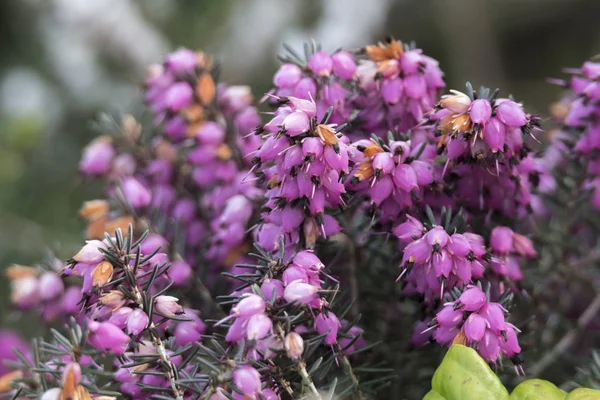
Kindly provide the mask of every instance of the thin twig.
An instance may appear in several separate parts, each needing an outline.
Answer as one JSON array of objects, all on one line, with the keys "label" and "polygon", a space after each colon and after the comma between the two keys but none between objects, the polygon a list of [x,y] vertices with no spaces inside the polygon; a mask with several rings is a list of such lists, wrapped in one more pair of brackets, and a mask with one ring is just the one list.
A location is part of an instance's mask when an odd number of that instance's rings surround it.
[{"label": "thin twig", "polygon": [[533,377],[537,377],[547,368],[566,352],[567,352],[577,339],[579,335],[587,326],[600,310],[600,294],[597,294],[596,296],[577,320],[576,326],[564,335],[554,347],[551,351],[547,352],[545,356],[541,358],[538,362],[528,369],[528,373]]}]

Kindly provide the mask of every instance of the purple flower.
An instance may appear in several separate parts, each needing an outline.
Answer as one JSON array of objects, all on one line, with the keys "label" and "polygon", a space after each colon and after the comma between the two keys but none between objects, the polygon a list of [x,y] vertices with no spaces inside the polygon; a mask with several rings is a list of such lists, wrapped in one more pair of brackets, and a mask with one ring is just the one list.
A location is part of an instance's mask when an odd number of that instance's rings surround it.
[{"label": "purple flower", "polygon": [[149,320],[148,315],[142,310],[138,308],[134,310],[128,315],[126,324],[127,332],[132,335],[137,335],[141,333],[145,329],[148,324]]},{"label": "purple flower", "polygon": [[262,386],[259,372],[251,366],[239,366],[233,373],[233,381],[237,389],[241,392],[246,396],[250,398],[255,398],[255,396],[261,393],[261,388]]},{"label": "purple flower", "polygon": [[132,177],[127,177],[122,180],[121,187],[125,200],[133,207],[136,208],[142,208],[147,206],[151,203],[152,199],[152,195],[150,191],[136,179]]},{"label": "purple flower", "polygon": [[308,66],[316,75],[321,76],[329,76],[333,68],[333,61],[331,57],[327,53],[323,51],[319,51],[314,53],[309,60]]},{"label": "purple flower", "polygon": [[120,328],[108,322],[98,322],[89,320],[88,325],[90,333],[88,340],[91,345],[99,350],[103,350],[116,355],[123,355],[127,347],[130,340],[129,336],[123,332]]},{"label": "purple flower", "polygon": [[110,140],[103,137],[100,137],[89,144],[84,150],[80,163],[79,168],[81,172],[87,175],[100,175],[108,173],[111,168],[111,163],[115,156],[116,152],[111,143]]}]

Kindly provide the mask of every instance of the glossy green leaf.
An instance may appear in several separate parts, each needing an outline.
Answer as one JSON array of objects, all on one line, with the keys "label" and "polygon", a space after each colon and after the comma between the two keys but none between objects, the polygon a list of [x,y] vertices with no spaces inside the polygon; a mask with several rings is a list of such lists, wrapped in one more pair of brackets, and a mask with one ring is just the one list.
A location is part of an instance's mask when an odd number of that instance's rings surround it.
[{"label": "glossy green leaf", "polygon": [[451,346],[432,379],[432,390],[425,396],[425,400],[478,400],[482,399],[497,400],[509,399],[508,392],[494,373],[476,351],[463,345],[456,344]]},{"label": "glossy green leaf", "polygon": [[600,391],[586,388],[578,388],[569,393],[565,399],[566,400],[600,400]]},{"label": "glossy green leaf", "polygon": [[564,400],[567,395],[567,393],[548,381],[537,379],[531,379],[523,382],[514,389],[510,396],[510,400]]}]

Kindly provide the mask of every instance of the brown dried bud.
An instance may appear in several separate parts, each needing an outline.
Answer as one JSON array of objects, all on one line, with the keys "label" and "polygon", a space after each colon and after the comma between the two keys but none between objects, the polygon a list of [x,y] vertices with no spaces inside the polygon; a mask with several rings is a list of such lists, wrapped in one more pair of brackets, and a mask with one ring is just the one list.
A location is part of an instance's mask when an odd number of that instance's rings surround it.
[{"label": "brown dried bud", "polygon": [[176,148],[172,144],[165,140],[161,140],[155,147],[155,153],[158,158],[171,162],[177,161],[177,152]]},{"label": "brown dried bud", "polygon": [[109,204],[106,200],[97,199],[97,200],[85,201],[79,211],[79,215],[83,218],[89,221],[95,220],[95,219],[106,216],[109,210]]},{"label": "brown dried bud", "polygon": [[5,275],[8,279],[13,280],[29,277],[34,277],[38,275],[38,271],[33,267],[25,266],[17,264],[10,265],[5,271]]},{"label": "brown dried bud", "polygon": [[191,122],[199,122],[203,120],[204,114],[204,109],[201,105],[197,104],[193,104],[183,110],[183,114],[188,121]]},{"label": "brown dried bud", "polygon": [[107,261],[103,261],[96,266],[92,272],[93,286],[97,286],[101,287],[108,283],[112,278],[114,269],[112,264]]},{"label": "brown dried bud", "polygon": [[[121,229],[123,232],[127,232],[130,224],[135,227],[134,221],[133,217],[129,216],[122,216],[113,219],[106,222],[104,229],[104,231],[109,232],[114,232],[118,229]],[[104,237],[104,235],[101,236]]]},{"label": "brown dried bud", "polygon": [[196,93],[202,104],[209,104],[213,102],[216,94],[216,86],[214,81],[212,77],[209,72],[204,72],[199,76],[196,88]]},{"label": "brown dried bud", "polygon": [[20,379],[24,376],[22,371],[13,371],[1,376],[0,377],[0,393],[6,393],[11,391],[12,390],[11,383],[13,380]]},{"label": "brown dried bud", "polygon": [[227,144],[223,143],[218,146],[216,150],[216,154],[217,158],[223,161],[227,161],[231,159],[232,155],[232,150]]},{"label": "brown dried bud", "polygon": [[368,158],[372,158],[373,157],[377,154],[383,152],[383,150],[378,144],[374,144],[366,147],[367,148],[363,151],[363,155]]},{"label": "brown dried bud", "polygon": [[367,160],[369,161],[362,162],[359,166],[353,177],[357,179],[360,182],[373,176],[374,172],[374,171],[371,160]]}]

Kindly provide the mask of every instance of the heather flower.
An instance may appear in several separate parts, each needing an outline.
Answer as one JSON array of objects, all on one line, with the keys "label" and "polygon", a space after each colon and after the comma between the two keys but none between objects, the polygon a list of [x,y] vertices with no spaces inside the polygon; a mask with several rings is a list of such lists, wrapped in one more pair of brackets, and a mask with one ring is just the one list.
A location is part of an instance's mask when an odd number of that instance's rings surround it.
[{"label": "heather flower", "polygon": [[[463,286],[469,284],[473,278],[481,277],[483,270],[482,263],[486,253],[477,255],[477,248],[472,244],[474,233],[469,237],[459,233],[448,234],[442,226],[435,226],[425,232],[420,228],[420,233],[407,237],[403,234],[401,240],[405,244],[401,266],[403,270],[400,277],[405,275],[411,289],[419,293],[433,297],[441,297],[446,290],[455,286]],[[401,225],[393,231],[402,234],[406,225]],[[413,220],[409,219],[408,224],[414,224]]]},{"label": "heather flower", "polygon": [[108,173],[110,170],[112,161],[115,156],[116,152],[109,138],[105,137],[99,137],[88,145],[84,150],[79,167],[80,171],[86,175],[102,175]]},{"label": "heather flower", "polygon": [[484,292],[478,286],[469,286],[460,296],[457,300],[445,304],[435,317],[433,324],[436,328],[434,335],[435,340],[442,345],[452,341],[457,335],[464,335],[466,344],[476,349],[485,360],[495,364],[501,355],[505,355],[515,363],[515,368],[521,368],[520,347],[517,342],[516,333],[518,329],[506,321],[507,312],[500,304],[488,301]]}]

